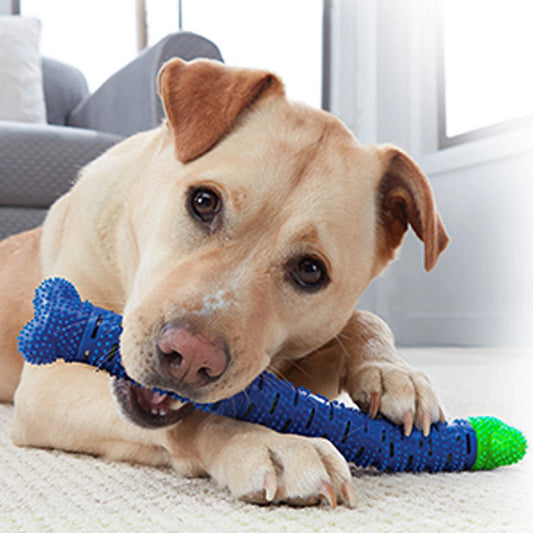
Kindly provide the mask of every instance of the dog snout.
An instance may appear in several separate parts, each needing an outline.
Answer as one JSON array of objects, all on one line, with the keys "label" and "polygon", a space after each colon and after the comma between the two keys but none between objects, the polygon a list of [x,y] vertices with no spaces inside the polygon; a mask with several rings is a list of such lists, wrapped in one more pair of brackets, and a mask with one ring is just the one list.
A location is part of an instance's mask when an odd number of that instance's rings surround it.
[{"label": "dog snout", "polygon": [[223,375],[227,368],[229,361],[229,357],[224,343],[219,337],[200,332],[189,326],[175,323],[169,323],[162,328],[158,342],[158,352],[161,370],[165,378],[169,378],[179,385],[185,385],[195,388],[203,387],[216,381]]}]

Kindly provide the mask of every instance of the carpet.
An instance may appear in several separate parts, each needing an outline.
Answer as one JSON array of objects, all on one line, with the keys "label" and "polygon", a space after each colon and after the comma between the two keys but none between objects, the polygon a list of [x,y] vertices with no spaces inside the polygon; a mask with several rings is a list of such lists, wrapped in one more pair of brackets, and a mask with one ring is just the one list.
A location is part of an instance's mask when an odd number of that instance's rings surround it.
[{"label": "carpet", "polygon": [[[441,474],[383,474],[370,470],[353,469],[353,476],[358,498],[356,509],[319,507],[299,509],[281,506],[260,507],[236,501],[209,479],[184,479],[167,469],[108,462],[88,456],[51,450],[17,448],[10,442],[9,433],[13,406],[0,404],[0,532],[96,532],[100,531],[208,532],[377,532],[445,531],[474,532],[533,532],[533,451],[520,464],[491,471]],[[403,349],[405,358],[428,373],[438,392],[449,418],[491,414],[521,429],[533,443],[532,405],[533,351],[524,350],[482,349],[433,349]]]}]

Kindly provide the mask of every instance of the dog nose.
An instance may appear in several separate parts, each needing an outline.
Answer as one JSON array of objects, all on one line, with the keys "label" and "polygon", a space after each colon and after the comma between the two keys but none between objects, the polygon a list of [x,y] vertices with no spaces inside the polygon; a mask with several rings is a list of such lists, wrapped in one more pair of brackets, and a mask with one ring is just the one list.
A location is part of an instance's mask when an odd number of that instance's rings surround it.
[{"label": "dog nose", "polygon": [[161,332],[158,343],[160,363],[163,374],[167,377],[180,383],[199,388],[208,385],[221,377],[227,368],[229,360],[224,344],[219,337],[210,337],[196,331],[192,328],[177,324],[171,323],[164,326]]}]

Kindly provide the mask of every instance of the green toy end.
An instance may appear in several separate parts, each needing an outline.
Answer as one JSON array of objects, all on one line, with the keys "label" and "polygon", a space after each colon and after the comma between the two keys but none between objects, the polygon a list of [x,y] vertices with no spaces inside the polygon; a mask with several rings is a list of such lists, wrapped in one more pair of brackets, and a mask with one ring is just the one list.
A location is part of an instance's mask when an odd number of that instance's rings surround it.
[{"label": "green toy end", "polygon": [[527,441],[524,435],[517,429],[507,425],[498,419],[493,417],[486,416],[484,417],[471,417],[468,419],[472,426],[476,434],[477,440],[477,459],[471,470],[490,470],[502,466],[514,464],[521,460],[525,455],[527,448]]}]

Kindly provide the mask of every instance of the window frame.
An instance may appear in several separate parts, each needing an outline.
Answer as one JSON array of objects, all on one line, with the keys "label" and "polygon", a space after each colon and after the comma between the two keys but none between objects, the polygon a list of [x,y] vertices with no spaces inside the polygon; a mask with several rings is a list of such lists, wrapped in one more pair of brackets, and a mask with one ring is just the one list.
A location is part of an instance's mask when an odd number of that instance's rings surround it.
[{"label": "window frame", "polygon": [[440,0],[426,0],[422,2],[414,2],[409,5],[409,20],[406,26],[408,33],[407,55],[408,59],[407,103],[409,111],[409,119],[407,148],[418,161],[427,174],[437,175],[458,169],[533,152],[533,116],[515,119],[450,138],[448,142],[442,142],[442,131],[445,126],[441,99],[443,64],[442,50],[439,51]]},{"label": "window frame", "polygon": [[322,75],[321,98],[321,108],[326,111],[331,111],[331,59],[332,47],[331,43],[332,37],[332,18],[333,0],[323,0],[322,17],[322,52],[321,63]]},{"label": "window frame", "polygon": [[435,11],[435,18],[433,23],[436,30],[435,35],[436,42],[435,47],[436,64],[438,65],[437,78],[437,103],[438,145],[439,149],[444,149],[489,137],[495,136],[531,125],[533,118],[533,113],[527,113],[522,116],[498,122],[451,136],[447,134],[446,78],[445,59],[445,42],[443,0],[437,0]]},{"label": "window frame", "polygon": [[340,117],[362,143],[376,143],[391,142],[400,146],[410,153],[428,175],[435,176],[467,167],[533,152],[533,120],[520,120],[508,125],[501,132],[497,128],[477,138],[466,136],[447,146],[442,146],[439,140],[439,110],[437,49],[438,43],[436,36],[439,0],[408,0],[392,3],[370,2],[366,0],[333,0],[333,30],[331,34],[331,110]]}]

